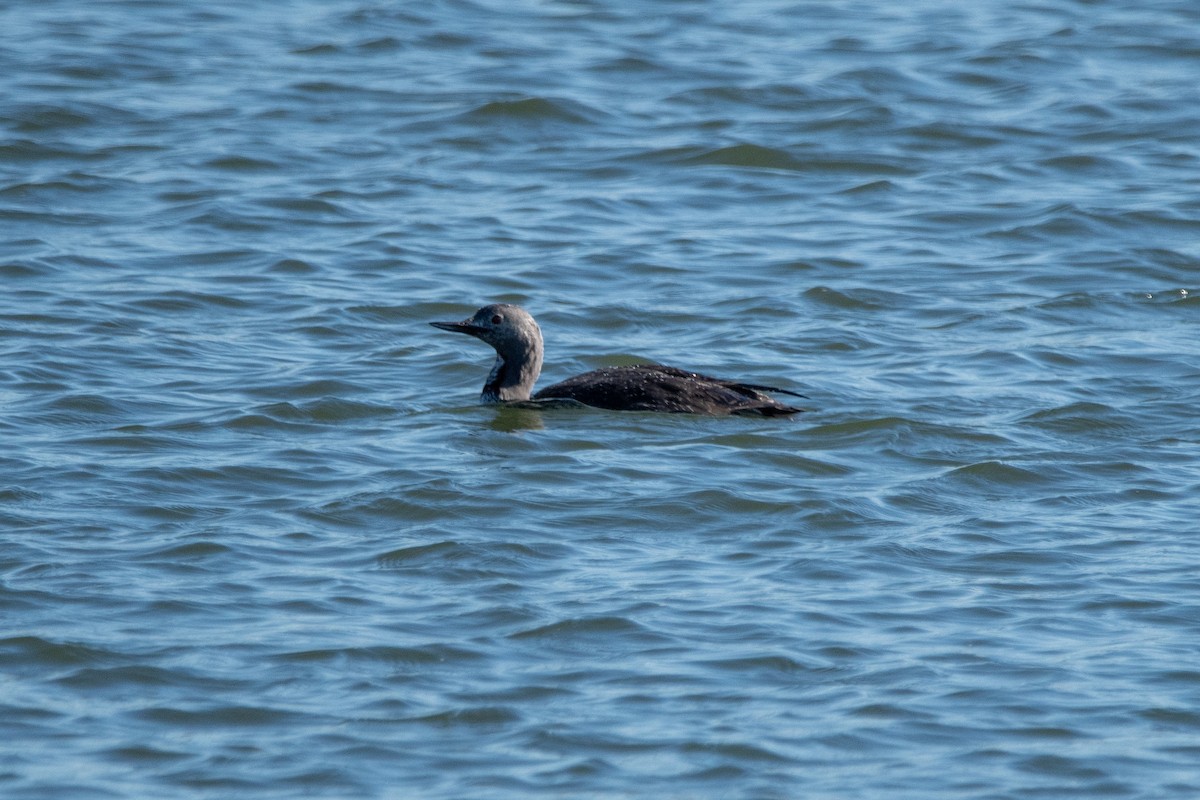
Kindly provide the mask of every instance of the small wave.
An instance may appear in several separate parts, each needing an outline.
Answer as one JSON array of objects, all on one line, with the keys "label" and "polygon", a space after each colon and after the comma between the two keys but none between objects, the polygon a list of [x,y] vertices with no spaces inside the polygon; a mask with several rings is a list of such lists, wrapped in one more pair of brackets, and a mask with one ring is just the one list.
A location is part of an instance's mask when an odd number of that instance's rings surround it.
[{"label": "small wave", "polygon": [[297,398],[336,399],[341,395],[354,394],[364,391],[364,387],[360,384],[331,378],[317,378],[298,383],[286,383],[272,382],[246,387],[245,391],[248,395],[266,398],[274,398],[285,396]]},{"label": "small wave", "polygon": [[475,650],[441,644],[431,644],[426,646],[408,647],[385,645],[367,647],[327,648],[280,653],[270,656],[271,661],[302,664],[315,662],[362,663],[367,664],[378,663],[388,665],[412,665],[445,664],[476,661],[484,657],[482,653]]},{"label": "small wave", "polygon": [[52,269],[43,264],[15,263],[0,264],[0,278],[7,280],[16,280],[46,277],[52,273]]},{"label": "small wave", "polygon": [[1000,461],[993,460],[980,462],[951,470],[943,478],[978,487],[1003,486],[1008,487],[1030,486],[1041,484],[1045,479],[1041,474]]},{"label": "small wave", "polygon": [[264,706],[236,705],[227,706],[216,705],[202,708],[182,708],[166,706],[152,707],[135,712],[135,716],[145,721],[188,728],[203,727],[265,727],[289,724],[300,720],[304,717],[298,713]]},{"label": "small wave", "polygon": [[897,190],[898,186],[890,180],[884,179],[878,179],[865,182],[840,191],[839,194],[848,195],[882,195],[889,194]]},{"label": "small wave", "polygon": [[12,184],[0,189],[0,197],[8,197],[28,203],[35,200],[46,201],[57,196],[68,194],[99,194],[113,190],[114,181],[98,179],[92,176],[80,173],[72,173],[68,179],[20,182]]},{"label": "small wave", "polygon": [[396,411],[394,407],[344,399],[337,397],[324,397],[319,399],[297,405],[291,402],[281,402],[261,407],[259,411],[281,421],[298,422],[309,422],[319,424],[334,424],[362,419],[393,416]]},{"label": "small wave", "polygon": [[217,206],[208,209],[194,216],[187,220],[189,224],[212,228],[220,231],[236,233],[261,232],[268,231],[274,227],[274,223],[271,219],[260,216],[251,216],[233,211]]},{"label": "small wave", "polygon": [[306,215],[320,216],[325,218],[334,217],[340,218],[352,216],[347,210],[338,204],[322,199],[298,197],[282,197],[280,198],[266,198],[255,201],[257,204],[263,207]]},{"label": "small wave", "polygon": [[149,297],[130,301],[128,305],[148,311],[172,313],[204,311],[209,311],[215,308],[228,309],[247,309],[255,306],[250,300],[231,295],[182,290],[171,290]]},{"label": "small wave", "polygon": [[1099,436],[1122,436],[1138,428],[1133,421],[1113,407],[1104,403],[1081,401],[1033,412],[1023,417],[1021,423],[1030,427],[1062,436],[1086,436],[1090,439]]},{"label": "small wave", "polygon": [[49,412],[48,417],[60,424],[89,425],[101,422],[112,422],[125,416],[129,409],[122,401],[104,395],[88,393],[84,394],[68,394],[54,399],[45,405]]},{"label": "small wave", "polygon": [[639,639],[648,634],[644,628],[633,621],[621,616],[598,616],[564,620],[517,632],[509,635],[513,639],[550,639],[558,641],[580,637],[589,638],[593,636],[607,637],[614,634],[627,635],[636,635]]},{"label": "small wave", "polygon": [[811,672],[813,668],[788,656],[780,655],[757,655],[720,659],[711,659],[700,661],[704,666],[722,671],[734,672],[740,675],[751,673],[794,674]]},{"label": "small wave", "polygon": [[110,662],[120,656],[112,651],[77,643],[59,642],[35,636],[18,636],[0,639],[0,650],[5,664],[15,668],[32,668],[37,671],[91,665]]},{"label": "small wave", "polygon": [[[690,742],[681,747],[684,753],[698,754],[704,757],[714,757],[741,762],[773,764],[789,763],[791,760],[783,755],[760,744],[751,744],[744,742]],[[726,764],[724,769],[740,776],[743,772],[742,768]],[[711,779],[720,767],[704,770],[701,774]]]},{"label": "small wave", "polygon": [[705,151],[682,159],[680,163],[696,165],[715,165],[799,171],[805,169],[806,164],[783,150],[747,143]]},{"label": "small wave", "polygon": [[856,288],[841,291],[825,286],[815,286],[804,291],[803,296],[810,301],[840,309],[863,311],[878,311],[909,306],[910,299],[903,294],[875,289]]},{"label": "small wave", "polygon": [[223,156],[205,161],[203,166],[213,169],[234,172],[261,172],[276,171],[281,168],[277,162],[261,158],[233,155],[235,156]]},{"label": "small wave", "polygon": [[1003,144],[1005,140],[996,134],[993,129],[980,126],[956,124],[939,121],[934,123],[927,123],[905,129],[901,132],[911,137],[917,142],[927,147],[943,148],[952,146],[958,148],[986,149]]},{"label": "small wave", "polygon": [[269,267],[269,271],[284,274],[309,274],[317,272],[318,268],[312,264],[302,259],[292,258],[286,258],[276,262]]},{"label": "small wave", "polygon": [[[375,557],[375,561],[383,570],[422,575],[434,580],[456,583],[469,583],[484,580],[528,580],[551,569],[564,552],[563,546],[555,544],[499,543],[467,543],[449,540],[419,544],[388,551]],[[436,513],[431,515],[428,508],[420,507],[402,514],[408,520],[422,515],[431,519],[445,519]],[[522,616],[512,620],[507,620],[506,624],[522,621]]]},{"label": "small wave", "polygon": [[342,47],[336,44],[325,42],[292,48],[289,52],[294,55],[305,56],[321,56],[337,54],[343,51]]},{"label": "small wave", "polygon": [[280,417],[265,413],[243,413],[223,421],[221,426],[231,430],[240,431],[268,433],[274,431],[282,433],[309,429],[308,425],[293,421],[286,421]]},{"label": "small wave", "polygon": [[234,679],[222,679],[177,668],[170,669],[142,664],[129,664],[109,667],[85,667],[60,677],[56,682],[61,685],[83,690],[96,691],[110,691],[118,687],[143,692],[158,690],[167,687],[185,687],[215,692],[235,690],[243,685],[241,681]]},{"label": "small wave", "polygon": [[66,160],[74,163],[103,161],[108,157],[99,150],[88,148],[66,146],[61,143],[52,144],[24,139],[16,139],[0,145],[0,163],[10,161],[19,164],[27,164],[31,162]]},{"label": "small wave", "polygon": [[1115,159],[1086,154],[1074,154],[1063,156],[1057,156],[1039,161],[1038,165],[1052,171],[1059,172],[1065,175],[1087,174],[1091,173],[1112,174],[1126,170],[1126,166]]},{"label": "small wave", "polygon": [[173,750],[169,750],[147,745],[117,747],[101,752],[118,762],[125,762],[133,765],[137,768],[144,768],[148,765],[154,765],[172,762],[185,762],[195,758],[195,753]]},{"label": "small wave", "polygon": [[168,561],[172,562],[205,560],[235,552],[230,546],[214,541],[198,541],[175,544],[143,554],[140,558],[156,561]]},{"label": "small wave", "polygon": [[460,725],[474,726],[509,725],[519,722],[522,718],[520,714],[511,708],[495,706],[477,707],[440,712],[406,719],[405,722],[426,724],[441,727],[448,727]]},{"label": "small wave", "polygon": [[650,152],[636,158],[660,160],[685,166],[715,166],[795,172],[803,172],[858,175],[878,175],[899,176],[908,174],[910,169],[895,163],[872,159],[839,158],[824,154],[796,155],[786,150],[752,143],[741,143],[712,149],[689,147]]},{"label": "small wave", "polygon": [[803,86],[788,83],[748,86],[731,84],[711,86],[682,92],[667,98],[668,102],[692,105],[705,109],[733,104],[743,105],[756,109],[778,109],[794,111],[798,105],[812,100],[814,96],[813,92]]},{"label": "small wave", "polygon": [[592,122],[603,116],[600,112],[576,101],[542,97],[523,97],[525,98],[490,101],[473,109],[465,114],[463,118],[483,121],[492,120],[515,120],[537,122],[563,122],[575,124],[584,124]]},{"label": "small wave", "polygon": [[377,557],[377,561],[386,568],[398,568],[421,564],[431,559],[439,561],[446,558],[452,558],[464,552],[464,547],[457,542],[448,540],[430,544],[416,545],[394,550]]}]

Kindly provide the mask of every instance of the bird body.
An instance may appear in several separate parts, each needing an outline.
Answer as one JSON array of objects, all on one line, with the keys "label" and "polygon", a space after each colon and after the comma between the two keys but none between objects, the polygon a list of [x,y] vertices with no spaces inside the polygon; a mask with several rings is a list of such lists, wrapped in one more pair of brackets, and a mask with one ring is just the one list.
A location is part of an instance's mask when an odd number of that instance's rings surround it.
[{"label": "bird body", "polygon": [[794,414],[803,410],[781,403],[764,392],[774,392],[804,397],[788,390],[703,375],[674,367],[652,364],[601,368],[581,374],[534,392],[533,387],[541,371],[543,355],[543,342],[540,330],[532,316],[518,306],[507,304],[493,304],[480,309],[471,317],[461,322],[435,322],[430,324],[440,329],[472,335],[492,345],[498,354],[481,395],[482,401],[542,405],[580,404],[603,409],[723,415],[730,414],[777,416]]}]

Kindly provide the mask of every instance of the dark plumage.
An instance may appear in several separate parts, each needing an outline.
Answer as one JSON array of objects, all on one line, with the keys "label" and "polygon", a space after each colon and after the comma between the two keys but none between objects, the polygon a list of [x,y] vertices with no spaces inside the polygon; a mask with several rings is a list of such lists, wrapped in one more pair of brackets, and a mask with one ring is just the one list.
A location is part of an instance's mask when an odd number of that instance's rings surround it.
[{"label": "dark plumage", "polygon": [[744,414],[775,416],[794,414],[803,410],[781,403],[763,392],[774,392],[803,397],[797,393],[772,387],[707,376],[673,367],[653,364],[602,368],[581,374],[533,393],[532,389],[540,373],[543,354],[543,343],[540,330],[531,315],[515,305],[496,304],[482,307],[470,318],[461,322],[430,322],[439,329],[470,334],[492,345],[498,354],[480,398],[485,402],[503,402],[543,406],[577,403],[602,409],[707,414],[711,415]]}]

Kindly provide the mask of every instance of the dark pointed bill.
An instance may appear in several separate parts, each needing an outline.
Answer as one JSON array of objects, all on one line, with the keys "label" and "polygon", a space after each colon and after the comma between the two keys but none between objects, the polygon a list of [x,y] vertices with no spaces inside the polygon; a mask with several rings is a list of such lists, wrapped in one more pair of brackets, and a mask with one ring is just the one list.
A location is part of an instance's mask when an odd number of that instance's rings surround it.
[{"label": "dark pointed bill", "polygon": [[484,329],[478,326],[472,324],[469,320],[458,322],[430,322],[429,324],[434,327],[443,330],[468,334],[474,336],[478,336],[482,333]]}]

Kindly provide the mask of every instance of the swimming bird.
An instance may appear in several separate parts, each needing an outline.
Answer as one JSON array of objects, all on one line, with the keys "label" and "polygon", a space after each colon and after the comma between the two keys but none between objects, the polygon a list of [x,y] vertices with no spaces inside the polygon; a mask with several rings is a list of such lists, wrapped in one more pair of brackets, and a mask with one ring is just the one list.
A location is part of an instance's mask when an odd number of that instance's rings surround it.
[{"label": "swimming bird", "polygon": [[725,415],[729,414],[775,416],[790,415],[804,410],[777,401],[763,392],[772,392],[804,397],[796,392],[763,385],[712,377],[669,366],[649,364],[603,368],[583,373],[533,393],[533,388],[541,370],[543,359],[543,338],[539,327],[533,317],[522,308],[509,304],[491,304],[483,307],[462,322],[430,322],[435,328],[471,335],[491,345],[497,355],[480,397],[483,402],[539,407],[565,405],[583,405],[603,409]]}]

